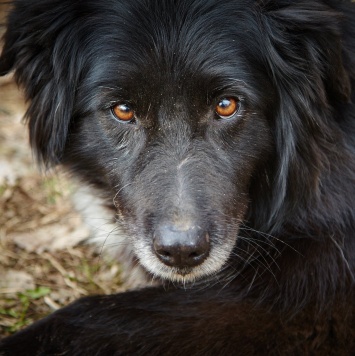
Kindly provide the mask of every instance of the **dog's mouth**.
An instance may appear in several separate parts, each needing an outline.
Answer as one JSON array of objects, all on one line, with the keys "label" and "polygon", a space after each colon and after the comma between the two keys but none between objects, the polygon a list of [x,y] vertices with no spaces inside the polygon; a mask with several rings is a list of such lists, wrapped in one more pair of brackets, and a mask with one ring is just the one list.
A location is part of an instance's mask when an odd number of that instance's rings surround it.
[{"label": "dog's mouth", "polygon": [[182,268],[176,269],[175,273],[182,276],[184,278],[186,276],[188,276],[192,274],[193,272],[193,268],[189,267],[184,267]]},{"label": "dog's mouth", "polygon": [[158,256],[155,249],[144,239],[139,240],[139,239],[134,242],[134,247],[135,253],[143,267],[155,278],[181,283],[192,283],[207,278],[216,274],[223,270],[227,263],[237,239],[237,235],[233,235],[235,236],[224,239],[224,243],[215,244],[211,244],[208,254],[202,259],[198,259],[198,262],[191,265],[185,265],[180,263],[174,264],[166,261]]},{"label": "dog's mouth", "polygon": [[228,263],[235,247],[244,216],[247,210],[247,204],[243,204],[236,214],[223,214],[210,210],[209,218],[193,219],[190,215],[182,219],[171,219],[164,217],[163,219],[151,218],[150,220],[141,218],[127,219],[125,223],[132,245],[133,252],[138,259],[141,266],[155,278],[172,282],[193,283],[199,281],[208,280],[212,277],[228,269]]}]

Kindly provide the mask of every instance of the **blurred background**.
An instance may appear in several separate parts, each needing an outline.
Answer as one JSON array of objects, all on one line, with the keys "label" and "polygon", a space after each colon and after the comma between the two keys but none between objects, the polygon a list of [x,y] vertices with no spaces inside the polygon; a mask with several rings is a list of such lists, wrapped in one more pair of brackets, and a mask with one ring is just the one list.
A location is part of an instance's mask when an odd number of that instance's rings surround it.
[{"label": "blurred background", "polygon": [[[83,241],[91,234],[82,221],[82,217],[73,208],[72,196],[76,186],[60,169],[50,172],[40,172],[33,159],[28,143],[28,135],[26,126],[22,119],[26,109],[23,95],[14,82],[12,75],[0,78],[0,337],[8,335],[78,298],[85,295],[110,293],[124,290],[126,286],[122,283],[122,266],[101,255],[99,250],[86,245]],[[0,2],[0,37],[4,31],[4,20],[9,7]]]}]

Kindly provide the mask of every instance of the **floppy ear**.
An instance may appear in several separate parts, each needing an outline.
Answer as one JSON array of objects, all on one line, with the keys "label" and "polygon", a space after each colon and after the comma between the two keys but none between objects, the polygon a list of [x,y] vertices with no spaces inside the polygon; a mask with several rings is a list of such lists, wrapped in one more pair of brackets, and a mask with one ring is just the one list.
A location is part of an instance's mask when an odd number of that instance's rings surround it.
[{"label": "floppy ear", "polygon": [[20,0],[15,2],[7,20],[7,30],[4,36],[4,45],[0,60],[0,76],[13,70],[18,84],[23,87],[29,106],[25,116],[29,124],[30,142],[37,155],[39,161],[47,165],[55,164],[60,161],[66,141],[75,98],[75,89],[77,84],[78,74],[75,68],[75,58],[71,55],[76,49],[77,33],[73,32],[74,11],[70,11],[70,2],[56,0],[52,1],[44,0],[32,2]]},{"label": "floppy ear", "polygon": [[279,108],[274,123],[275,140],[278,159],[271,202],[270,215],[266,218],[268,229],[276,229],[288,216],[307,215],[307,206],[311,206],[319,196],[321,183],[327,173],[332,160],[344,160],[345,149],[341,149],[343,133],[341,132],[339,122],[343,118],[335,116],[341,105],[346,105],[350,102],[351,88],[349,74],[355,59],[344,58],[346,50],[343,46],[343,33],[346,22],[345,17],[322,3],[302,1],[272,1],[260,0],[259,19],[261,29],[259,45],[262,49],[263,59],[269,69],[279,96]]}]

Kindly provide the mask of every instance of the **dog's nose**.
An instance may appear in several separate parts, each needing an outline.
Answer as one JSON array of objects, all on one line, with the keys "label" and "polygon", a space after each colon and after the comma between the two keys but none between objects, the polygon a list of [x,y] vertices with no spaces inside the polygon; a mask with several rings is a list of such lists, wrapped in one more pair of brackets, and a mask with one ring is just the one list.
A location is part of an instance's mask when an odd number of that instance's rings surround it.
[{"label": "dog's nose", "polygon": [[181,268],[188,267],[194,267],[202,263],[208,255],[210,246],[209,236],[207,232],[200,228],[195,226],[185,229],[178,228],[172,225],[161,225],[156,231],[154,238],[154,249],[157,256],[163,263],[169,266]]}]

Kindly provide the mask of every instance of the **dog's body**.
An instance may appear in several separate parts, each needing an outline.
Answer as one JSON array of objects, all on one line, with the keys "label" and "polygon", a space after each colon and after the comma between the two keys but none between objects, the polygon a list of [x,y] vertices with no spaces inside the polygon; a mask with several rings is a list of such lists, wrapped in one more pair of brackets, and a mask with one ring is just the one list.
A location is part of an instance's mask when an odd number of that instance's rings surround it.
[{"label": "dog's body", "polygon": [[[0,350],[6,355],[39,354],[98,355],[145,354],[349,354],[355,352],[354,282],[355,258],[355,5],[349,1],[321,0],[300,1],[174,0],[100,1],[38,0],[34,2],[17,0],[10,15],[0,65],[0,75],[13,70],[30,103],[27,115],[32,143],[41,161],[48,165],[60,163],[102,192],[102,196],[116,212],[120,235],[127,239],[143,267],[156,277],[184,285],[186,289],[159,287],[116,295],[82,299],[0,343]],[[109,237],[107,246],[123,243]]]}]

